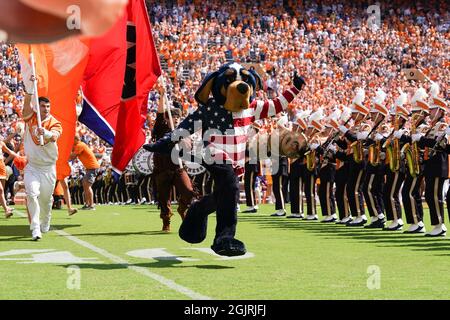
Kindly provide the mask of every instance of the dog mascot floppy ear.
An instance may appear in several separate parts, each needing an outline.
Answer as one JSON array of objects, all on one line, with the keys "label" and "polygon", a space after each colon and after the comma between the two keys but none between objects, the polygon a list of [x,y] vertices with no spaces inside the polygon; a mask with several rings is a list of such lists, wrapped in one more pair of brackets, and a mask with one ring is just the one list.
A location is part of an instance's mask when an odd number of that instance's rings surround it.
[{"label": "dog mascot floppy ear", "polygon": [[[242,255],[246,253],[245,245],[235,238],[237,222],[237,209],[239,194],[238,176],[243,173],[245,158],[245,149],[250,127],[255,120],[272,117],[286,109],[288,105],[300,91],[305,83],[303,79],[295,73],[292,87],[283,92],[281,96],[273,100],[255,100],[256,91],[262,88],[262,83],[258,74],[253,70],[249,70],[236,63],[230,63],[213,72],[206,77],[195,95],[199,108],[182,122],[175,131],[153,144],[145,145],[145,149],[154,152],[169,152],[177,141],[176,137],[185,137],[191,135],[201,127],[205,146],[204,155],[201,163],[210,173],[214,181],[215,188],[212,194],[206,195],[198,201],[192,203],[179,230],[179,234],[182,239],[190,243],[200,243],[206,238],[208,215],[215,212],[217,221],[214,240],[211,249],[219,255],[232,256]],[[298,134],[295,146],[298,152],[306,147],[306,139]]]}]

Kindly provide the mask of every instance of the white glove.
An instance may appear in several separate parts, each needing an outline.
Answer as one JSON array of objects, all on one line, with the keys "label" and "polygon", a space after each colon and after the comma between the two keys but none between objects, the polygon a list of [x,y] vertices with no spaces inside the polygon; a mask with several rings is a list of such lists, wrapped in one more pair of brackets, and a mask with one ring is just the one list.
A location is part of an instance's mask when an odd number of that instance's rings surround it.
[{"label": "white glove", "polygon": [[417,134],[413,134],[411,137],[412,141],[415,142],[419,141],[423,136],[423,134],[419,133],[415,133]]},{"label": "white glove", "polygon": [[385,137],[379,133],[377,133],[374,138],[375,141],[380,141]]},{"label": "white glove", "polygon": [[328,148],[328,150],[332,152],[333,153],[335,153],[337,149],[336,145],[332,144],[330,144]]},{"label": "white glove", "polygon": [[44,134],[43,136],[45,140],[48,140],[52,138],[53,137],[53,133],[51,131],[44,129]]},{"label": "white glove", "polygon": [[394,132],[394,138],[399,139],[401,138],[404,133],[404,130],[402,129],[399,130]]},{"label": "white glove", "polygon": [[312,150],[316,150],[319,146],[319,144],[317,143],[314,143],[310,144],[310,149]]},{"label": "white glove", "polygon": [[369,133],[367,132],[358,132],[357,135],[357,139],[359,140],[363,140],[367,139]]},{"label": "white glove", "polygon": [[448,135],[450,135],[450,125],[449,127],[447,127],[446,131],[445,129],[445,134]]},{"label": "white glove", "polygon": [[342,125],[341,125],[338,127],[340,131],[341,132],[344,134],[347,133],[347,132],[349,129]]}]

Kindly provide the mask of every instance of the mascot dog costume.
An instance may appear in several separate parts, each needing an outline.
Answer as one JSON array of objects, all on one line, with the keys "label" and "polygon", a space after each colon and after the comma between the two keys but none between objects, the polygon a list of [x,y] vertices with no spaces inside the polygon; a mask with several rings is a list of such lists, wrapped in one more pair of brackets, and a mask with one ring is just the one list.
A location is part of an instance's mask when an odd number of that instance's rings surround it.
[{"label": "mascot dog costume", "polygon": [[[274,116],[286,109],[288,105],[300,91],[305,83],[303,79],[296,74],[294,75],[293,86],[276,99],[263,101],[254,99],[256,91],[262,89],[262,82],[258,74],[252,69],[248,70],[236,63],[231,63],[223,66],[219,70],[208,75],[194,96],[199,104],[199,108],[182,121],[178,128],[153,144],[144,145],[145,149],[152,152],[169,153],[181,137],[189,136],[199,129],[202,129],[203,139],[209,159],[203,158],[203,164],[210,173],[214,181],[215,189],[212,194],[205,196],[199,200],[192,203],[179,230],[179,236],[184,240],[190,243],[200,243],[206,238],[207,220],[209,214],[216,212],[217,221],[214,241],[211,249],[217,254],[227,256],[238,256],[246,253],[245,245],[235,238],[237,219],[237,207],[239,195],[238,175],[243,173],[245,157],[245,149],[251,124],[256,120]],[[306,140],[303,136],[299,139],[290,139],[284,149],[288,149],[290,153],[299,153],[306,147]]]}]

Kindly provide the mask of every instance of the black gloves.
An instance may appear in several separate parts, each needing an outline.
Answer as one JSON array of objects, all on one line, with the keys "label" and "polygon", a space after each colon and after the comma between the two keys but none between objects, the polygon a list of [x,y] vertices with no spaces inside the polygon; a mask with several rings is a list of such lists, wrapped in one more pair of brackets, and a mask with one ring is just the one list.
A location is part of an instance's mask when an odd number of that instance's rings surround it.
[{"label": "black gloves", "polygon": [[154,143],[148,144],[143,145],[143,148],[148,151],[151,152],[166,154],[170,154],[175,144],[172,140],[172,133],[167,133],[160,139]]},{"label": "black gloves", "polygon": [[303,89],[302,88],[306,83],[304,79],[300,76],[299,76],[297,72],[294,73],[293,84],[299,91]]}]

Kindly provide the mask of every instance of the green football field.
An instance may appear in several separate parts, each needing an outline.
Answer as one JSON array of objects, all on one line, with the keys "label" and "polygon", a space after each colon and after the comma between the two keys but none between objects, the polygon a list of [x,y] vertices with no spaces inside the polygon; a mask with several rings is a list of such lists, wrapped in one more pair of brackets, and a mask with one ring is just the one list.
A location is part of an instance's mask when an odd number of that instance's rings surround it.
[{"label": "green football field", "polygon": [[209,250],[214,235],[215,217],[211,215],[207,239],[199,245],[191,245],[182,241],[176,233],[181,219],[174,215],[171,233],[160,233],[161,223],[156,206],[98,206],[96,211],[81,211],[73,217],[68,217],[66,211],[54,211],[52,229],[40,242],[32,242],[23,206],[9,221],[0,217],[0,299],[238,299],[272,299],[276,300],[325,299],[450,299],[450,240],[446,238],[426,238],[422,235],[409,235],[295,220],[269,216],[274,210],[274,205],[263,205],[258,214],[239,214],[237,238],[245,242],[249,253],[244,257],[226,258],[215,255]]}]

